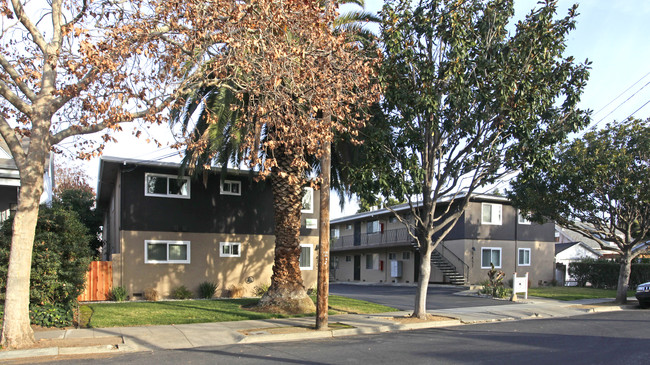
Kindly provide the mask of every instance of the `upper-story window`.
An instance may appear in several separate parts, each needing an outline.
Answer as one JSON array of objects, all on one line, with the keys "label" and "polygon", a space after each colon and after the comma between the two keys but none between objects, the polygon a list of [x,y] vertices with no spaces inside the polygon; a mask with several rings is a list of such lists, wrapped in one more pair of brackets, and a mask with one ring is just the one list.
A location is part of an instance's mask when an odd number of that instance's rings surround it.
[{"label": "upper-story window", "polygon": [[340,232],[339,228],[332,228],[331,231],[331,238],[338,239],[340,236]]},{"label": "upper-story window", "polygon": [[395,216],[390,216],[388,220],[390,224],[391,223],[394,223],[398,221],[397,217]]},{"label": "upper-story window", "polygon": [[235,195],[240,196],[241,194],[241,183],[240,181],[228,180],[224,180],[221,185],[220,188],[220,194],[225,195]]},{"label": "upper-story window", "polygon": [[381,226],[379,221],[377,220],[375,221],[367,222],[367,232],[368,234],[377,233],[381,232]]},{"label": "upper-story window", "polygon": [[313,213],[314,205],[314,193],[313,188],[309,187],[305,187],[303,192],[302,203],[301,213]]},{"label": "upper-story window", "polygon": [[145,175],[145,196],[167,197],[176,198],[181,198],[190,199],[190,177],[179,177],[175,175],[171,175],[147,173]]},{"label": "upper-story window", "polygon": [[482,210],[481,223],[491,225],[502,225],[502,205],[498,204],[486,203],[482,203]]},{"label": "upper-story window", "polygon": [[530,225],[531,223],[527,218],[525,214],[522,212],[518,210],[518,224],[526,225]]}]

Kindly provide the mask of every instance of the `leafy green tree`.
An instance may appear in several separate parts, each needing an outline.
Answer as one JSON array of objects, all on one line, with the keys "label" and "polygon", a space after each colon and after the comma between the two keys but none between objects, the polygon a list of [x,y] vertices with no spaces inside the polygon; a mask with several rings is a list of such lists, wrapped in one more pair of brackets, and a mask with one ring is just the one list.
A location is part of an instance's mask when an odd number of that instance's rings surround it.
[{"label": "leafy green tree", "polygon": [[650,119],[644,120],[632,119],[623,122],[609,124],[601,130],[588,132],[582,138],[563,144],[556,149],[552,163],[544,168],[523,174],[512,183],[512,189],[509,193],[516,206],[531,213],[531,219],[538,221],[550,219],[565,227],[597,242],[603,250],[617,253],[620,257],[620,267],[618,279],[616,303],[626,303],[632,261],[647,248],[650,228]]},{"label": "leafy green tree", "polygon": [[[415,302],[414,317],[426,316],[426,292],[430,274],[432,250],[444,239],[468,206],[471,195],[478,189],[523,166],[534,166],[550,157],[544,150],[587,122],[587,113],[577,109],[576,105],[588,76],[588,64],[576,64],[572,57],[563,57],[567,33],[575,27],[576,7],[571,8],[566,17],[555,19],[556,3],[548,1],[533,10],[509,32],[508,25],[514,13],[513,1],[504,0],[455,2],[432,0],[413,2],[409,0],[396,0],[385,3],[382,13],[382,38],[385,50],[380,76],[384,91],[383,105],[386,125],[376,139],[365,139],[364,144],[372,144],[364,165],[356,169],[356,192],[369,201],[377,191],[385,198],[392,197],[409,202],[410,210],[394,213],[407,228],[421,255],[420,275]],[[438,206],[442,196],[452,203]]]},{"label": "leafy green tree", "polygon": [[[85,276],[92,258],[92,254],[88,244],[89,238],[86,227],[80,222],[76,213],[61,206],[55,205],[51,207],[41,206],[36,228],[30,279],[30,307],[37,312],[40,307],[59,307],[70,313],[77,298],[83,290],[85,283]],[[3,224],[0,230],[0,288],[3,301],[6,288],[6,276],[8,269],[11,240],[13,233],[12,216],[7,224]]]}]

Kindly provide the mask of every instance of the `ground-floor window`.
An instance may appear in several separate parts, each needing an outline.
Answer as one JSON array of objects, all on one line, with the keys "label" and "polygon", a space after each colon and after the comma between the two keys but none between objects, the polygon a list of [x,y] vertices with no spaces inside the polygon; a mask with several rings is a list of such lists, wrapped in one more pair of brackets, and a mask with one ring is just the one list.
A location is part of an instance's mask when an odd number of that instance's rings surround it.
[{"label": "ground-floor window", "polygon": [[220,242],[220,257],[240,257],[241,255],[241,243],[235,242]]},{"label": "ground-floor window", "polygon": [[145,263],[190,263],[190,241],[173,241],[151,240],[145,240]]},{"label": "ground-floor window", "polygon": [[371,270],[378,270],[379,268],[379,254],[374,253],[376,254],[366,254],[366,269]]},{"label": "ground-floor window", "polygon": [[313,259],[313,245],[311,244],[300,244],[301,249],[299,261],[300,269],[305,270],[312,270],[313,268],[312,257]]},{"label": "ground-floor window", "polygon": [[530,259],[531,249],[529,248],[520,248],[518,251],[518,265],[521,266],[530,266],[531,262]]},{"label": "ground-floor window", "polygon": [[493,264],[495,268],[501,268],[501,248],[495,248],[487,247],[481,249],[481,268],[486,269],[491,268],[491,264]]}]

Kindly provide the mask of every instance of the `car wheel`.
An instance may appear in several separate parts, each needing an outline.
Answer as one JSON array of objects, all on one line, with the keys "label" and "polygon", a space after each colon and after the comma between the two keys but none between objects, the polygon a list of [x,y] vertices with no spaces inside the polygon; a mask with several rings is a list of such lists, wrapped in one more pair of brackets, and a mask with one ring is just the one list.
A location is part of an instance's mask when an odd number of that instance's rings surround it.
[{"label": "car wheel", "polygon": [[650,307],[650,302],[644,301],[639,301],[639,304],[640,308],[645,309],[649,307]]}]

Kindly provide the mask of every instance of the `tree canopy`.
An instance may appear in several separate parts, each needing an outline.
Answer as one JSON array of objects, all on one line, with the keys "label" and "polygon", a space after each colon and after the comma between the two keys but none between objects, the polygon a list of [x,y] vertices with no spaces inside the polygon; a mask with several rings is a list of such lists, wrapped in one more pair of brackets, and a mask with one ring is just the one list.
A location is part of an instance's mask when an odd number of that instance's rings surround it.
[{"label": "tree canopy", "polygon": [[[384,114],[378,121],[386,126],[364,141],[363,167],[352,171],[357,180],[356,191],[369,203],[378,191],[384,198],[393,197],[410,204],[407,214],[396,213],[419,248],[422,257],[419,284],[414,316],[424,316],[426,312],[426,286],[429,278],[431,252],[443,240],[468,206],[471,195],[478,189],[519,168],[536,166],[550,157],[547,149],[587,122],[588,113],[576,107],[588,76],[589,62],[577,63],[572,57],[564,55],[568,33],[575,28],[576,6],[572,7],[564,17],[556,18],[556,2],[541,3],[509,31],[514,12],[513,1],[506,0],[453,2],[434,0],[417,1],[395,0],[386,3],[382,11],[382,37],[385,53],[379,75],[384,91],[382,103]],[[437,204],[445,196],[445,205]]]},{"label": "tree canopy", "polygon": [[602,250],[620,254],[621,267],[618,284],[617,301],[625,304],[632,260],[647,248],[650,228],[650,120],[631,119],[622,122],[608,124],[602,130],[588,132],[582,137],[563,144],[554,150],[553,162],[543,168],[529,171],[519,176],[512,184],[512,189],[509,194],[515,205],[530,213],[531,219],[537,221],[552,220],[599,243]]}]

